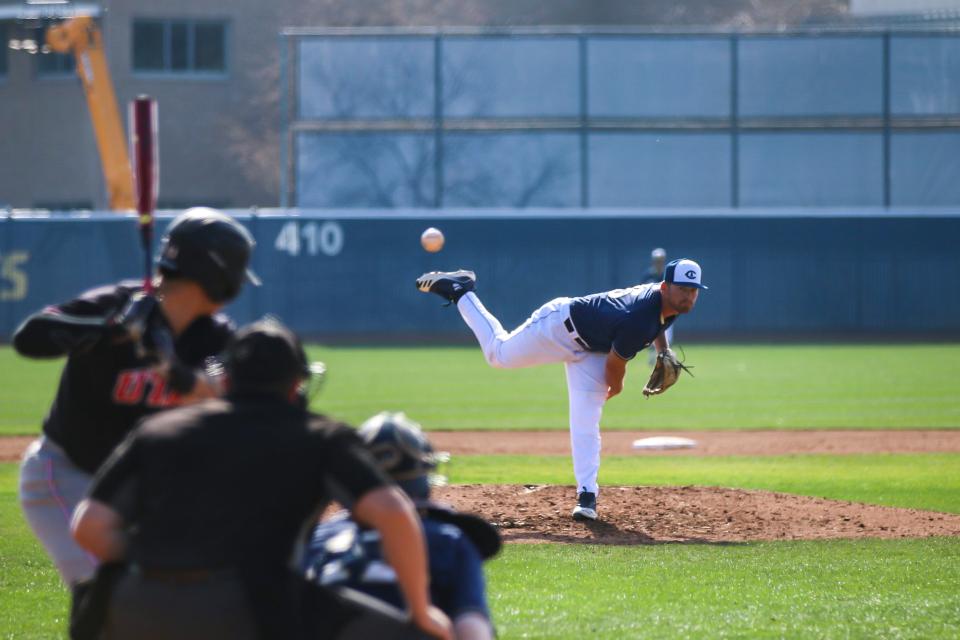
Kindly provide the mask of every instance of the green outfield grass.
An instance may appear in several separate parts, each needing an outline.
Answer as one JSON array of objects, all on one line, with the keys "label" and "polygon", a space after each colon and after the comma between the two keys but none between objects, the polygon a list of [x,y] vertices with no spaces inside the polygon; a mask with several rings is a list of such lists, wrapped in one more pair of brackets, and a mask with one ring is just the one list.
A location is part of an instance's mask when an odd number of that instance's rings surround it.
[{"label": "green outfield grass", "polygon": [[587,638],[865,638],[960,638],[960,539],[930,539],[926,540],[757,543],[727,546],[695,545],[663,545],[640,547],[604,547],[585,545],[511,545],[488,568],[494,614],[502,638],[582,639]]},{"label": "green outfield grass", "polygon": [[[603,424],[605,429],[645,429],[960,428],[960,344],[942,345],[844,346],[731,346],[691,345],[685,351],[697,377],[686,377],[666,395],[646,400],[640,393],[648,368],[643,354],[629,366],[626,391],[607,405]],[[327,361],[330,379],[314,407],[355,423],[383,409],[403,410],[430,429],[567,429],[566,389],[561,365],[511,371],[489,369],[476,348],[339,348],[311,347],[311,356]],[[9,347],[0,348],[0,434],[36,433],[55,391],[61,361],[30,361],[17,357]]]},{"label": "green outfield grass", "polygon": [[[602,505],[602,486],[633,485],[697,485],[760,489],[858,502],[960,513],[960,453],[931,454],[807,455],[756,457],[645,457],[611,456],[603,459],[600,476]],[[566,456],[455,456],[444,470],[451,482],[461,484],[538,484],[573,485],[571,460]]]}]

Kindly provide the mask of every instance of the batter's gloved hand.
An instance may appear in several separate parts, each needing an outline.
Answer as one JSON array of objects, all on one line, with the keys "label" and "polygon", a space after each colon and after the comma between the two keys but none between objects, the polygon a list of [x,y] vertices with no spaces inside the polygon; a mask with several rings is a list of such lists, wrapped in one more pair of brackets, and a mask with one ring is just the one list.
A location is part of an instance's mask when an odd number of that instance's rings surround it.
[{"label": "batter's gloved hand", "polygon": [[132,341],[138,346],[138,350],[143,348],[144,338],[148,333],[156,315],[160,313],[158,301],[155,297],[144,292],[136,292],[129,300],[120,312],[114,317],[110,323],[113,327],[117,341]]},{"label": "batter's gloved hand", "polygon": [[661,394],[676,383],[681,371],[686,371],[692,375],[688,367],[679,361],[669,348],[658,354],[654,368],[642,392],[644,396],[648,397],[652,395]]},{"label": "batter's gloved hand", "polygon": [[149,324],[141,345],[146,353],[156,361],[155,371],[167,380],[170,389],[183,396],[192,395],[189,401],[204,399],[218,395],[205,374],[181,362],[175,352],[174,337],[170,328],[162,314],[157,314]]},{"label": "batter's gloved hand", "polygon": [[141,291],[134,294],[123,309],[113,320],[119,339],[133,341],[139,358],[149,358],[156,363],[156,371],[166,379],[171,389],[182,395],[196,393],[199,399],[218,395],[212,383],[208,383],[204,375],[204,385],[198,385],[198,372],[180,362],[175,353],[174,337],[156,298],[152,295]]},{"label": "batter's gloved hand", "polygon": [[173,335],[158,301],[154,296],[141,291],[134,294],[125,306],[113,319],[115,340],[119,342],[129,341],[133,343],[138,357],[151,359],[161,364],[171,364],[175,360]]}]

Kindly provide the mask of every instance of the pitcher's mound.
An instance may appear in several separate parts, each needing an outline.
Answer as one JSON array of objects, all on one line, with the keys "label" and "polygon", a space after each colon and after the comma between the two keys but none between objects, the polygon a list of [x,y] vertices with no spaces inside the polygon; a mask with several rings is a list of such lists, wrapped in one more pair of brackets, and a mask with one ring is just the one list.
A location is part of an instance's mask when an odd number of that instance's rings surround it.
[{"label": "pitcher's mound", "polygon": [[746,541],[857,538],[892,538],[960,535],[960,515],[887,507],[762,491],[704,487],[602,487],[598,503],[600,521],[583,523],[572,520],[570,513],[575,503],[574,487],[527,485],[453,485],[435,489],[435,499],[454,505],[459,510],[477,513],[495,524],[508,542],[584,542],[610,544],[649,544],[665,542],[742,542]]}]

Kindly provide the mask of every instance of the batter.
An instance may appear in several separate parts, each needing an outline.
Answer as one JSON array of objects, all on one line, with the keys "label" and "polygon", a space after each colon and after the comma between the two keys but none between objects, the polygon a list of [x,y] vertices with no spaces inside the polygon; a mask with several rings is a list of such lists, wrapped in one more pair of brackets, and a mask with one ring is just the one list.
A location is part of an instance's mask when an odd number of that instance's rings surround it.
[{"label": "batter", "polygon": [[[222,351],[233,332],[232,324],[217,312],[239,292],[248,275],[247,266],[253,246],[252,237],[239,223],[218,211],[195,207],[178,216],[166,231],[158,263],[157,296],[146,295],[139,283],[130,281],[91,290],[70,301],[47,307],[26,319],[14,335],[13,346],[20,355],[31,358],[67,357],[56,395],[43,424],[43,436],[32,444],[24,456],[20,477],[20,500],[27,522],[55,564],[64,582],[75,589],[92,577],[97,563],[74,542],[68,529],[74,509],[84,495],[96,470],[142,417],[182,403],[215,395],[215,386],[205,374],[205,359]],[[159,338],[170,342],[177,366],[168,370],[159,368],[156,355]]]},{"label": "batter", "polygon": [[572,459],[578,490],[577,503],[572,514],[575,519],[596,520],[601,441],[599,427],[604,403],[622,391],[627,362],[653,343],[659,353],[668,352],[669,344],[665,332],[680,314],[693,310],[700,289],[707,289],[701,282],[701,268],[695,261],[685,258],[672,261],[666,267],[663,281],[574,298],[556,298],[541,306],[520,326],[508,333],[495,316],[486,309],[474,291],[477,278],[472,271],[432,272],[423,275],[415,282],[419,290],[436,294],[456,305],[461,315],[478,340],[486,360],[492,367],[508,369],[564,362],[567,376]]}]

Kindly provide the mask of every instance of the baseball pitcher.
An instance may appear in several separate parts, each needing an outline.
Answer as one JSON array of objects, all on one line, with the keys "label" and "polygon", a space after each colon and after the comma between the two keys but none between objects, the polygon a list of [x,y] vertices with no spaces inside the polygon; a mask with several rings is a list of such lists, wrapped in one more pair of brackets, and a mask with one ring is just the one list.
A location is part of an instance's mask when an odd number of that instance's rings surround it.
[{"label": "baseball pitcher", "polygon": [[596,520],[601,441],[599,426],[604,403],[622,391],[627,363],[649,345],[654,344],[659,354],[653,371],[643,391],[645,396],[660,394],[674,384],[682,367],[670,349],[665,332],[680,314],[691,312],[700,290],[708,288],[701,283],[701,268],[695,261],[685,258],[672,261],[666,266],[663,281],[574,298],[561,297],[548,302],[535,311],[524,323],[509,333],[485,307],[475,293],[476,276],[472,271],[428,272],[416,280],[419,291],[434,293],[456,305],[461,315],[478,340],[486,360],[492,367],[508,369],[563,362],[565,366],[568,387],[571,445],[578,495],[573,517],[579,520]]}]

